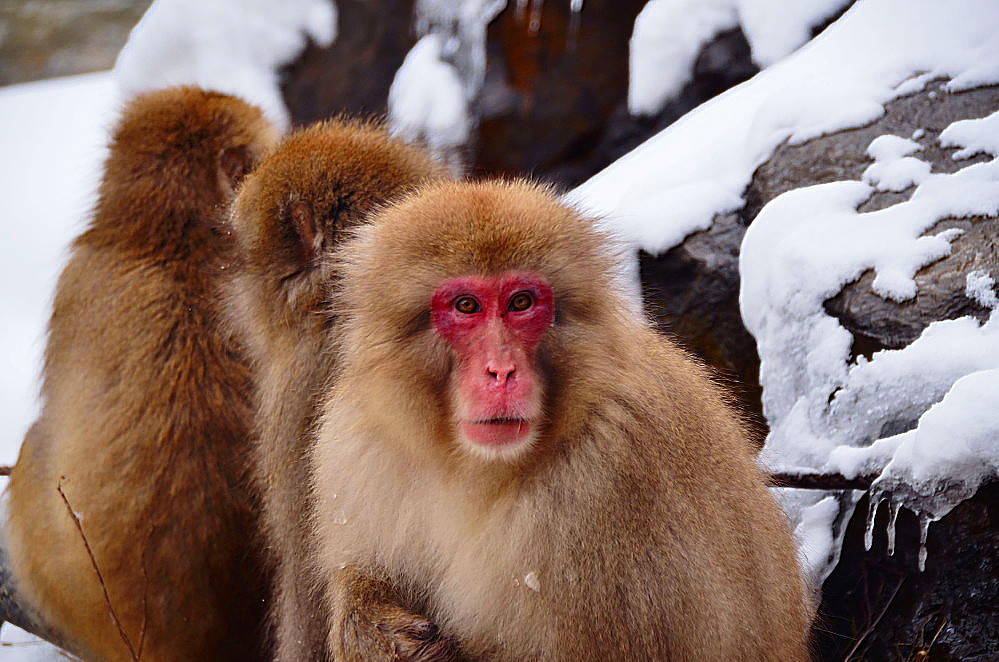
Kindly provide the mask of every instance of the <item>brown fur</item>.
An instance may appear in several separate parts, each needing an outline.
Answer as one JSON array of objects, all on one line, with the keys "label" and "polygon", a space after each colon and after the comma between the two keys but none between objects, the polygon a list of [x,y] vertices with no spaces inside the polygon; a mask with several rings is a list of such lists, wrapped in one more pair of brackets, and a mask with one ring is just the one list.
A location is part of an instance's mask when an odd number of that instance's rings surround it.
[{"label": "brown fur", "polygon": [[216,221],[240,179],[277,137],[258,109],[232,97],[191,88],[174,88],[140,96],[127,105],[114,132],[92,221],[76,242],[57,287],[44,362],[42,414],[23,445],[10,482],[9,552],[18,589],[74,652],[89,660],[128,660],[132,658],[113,623],[81,537],[57,490],[60,485],[79,518],[124,631],[145,662],[262,659],[262,622],[267,585],[256,549],[257,508],[250,497],[248,457],[251,385],[249,367],[220,331],[215,315],[228,240]]},{"label": "brown fur", "polygon": [[[392,139],[378,126],[354,122],[330,122],[310,127],[287,138],[247,180],[233,207],[232,222],[239,244],[239,256],[233,274],[230,311],[235,331],[243,336],[255,361],[259,388],[256,455],[257,483],[263,499],[267,541],[277,576],[273,623],[279,659],[291,662],[323,659],[327,627],[307,557],[312,557],[305,534],[307,474],[304,455],[318,394],[332,368],[321,347],[331,322],[328,298],[335,274],[323,254],[337,244],[343,231],[361,222],[368,211],[441,172],[424,152]],[[361,652],[385,642],[377,627],[385,628],[389,607],[371,602],[378,593],[362,593],[363,608],[382,611],[371,617],[370,643],[358,640],[355,648]],[[401,619],[401,609],[391,613]],[[403,626],[393,639],[399,640]]]},{"label": "brown fur", "polygon": [[[497,661],[720,660],[805,661],[808,617],[791,535],[752,458],[744,431],[703,368],[631,313],[612,287],[605,238],[546,189],[522,183],[444,183],[433,185],[382,213],[343,248],[338,368],[312,451],[317,545],[332,622],[329,645],[336,651],[351,641],[350,603],[356,574],[384,577],[405,608],[424,613],[477,659]],[[442,279],[470,275],[495,275],[511,270],[544,276],[554,288],[555,319],[538,346],[536,367],[545,382],[546,421],[531,448],[512,460],[482,457],[455,444],[448,392],[455,358],[427,320],[431,294]]]}]

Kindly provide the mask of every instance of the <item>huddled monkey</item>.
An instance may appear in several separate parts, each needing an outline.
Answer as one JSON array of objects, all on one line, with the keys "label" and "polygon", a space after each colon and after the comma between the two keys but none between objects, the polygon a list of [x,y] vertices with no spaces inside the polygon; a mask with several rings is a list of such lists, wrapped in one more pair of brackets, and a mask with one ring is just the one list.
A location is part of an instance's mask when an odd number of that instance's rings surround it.
[{"label": "huddled monkey", "polygon": [[313,551],[329,620],[329,646],[335,660],[390,660],[396,651],[362,657],[351,650],[370,626],[355,609],[370,594],[391,596],[403,609],[426,615],[472,659],[493,661],[724,660],[807,660],[808,613],[790,532],[755,462],[738,418],[702,367],[632,312],[614,287],[606,237],[544,187],[521,182],[435,182],[381,210],[343,245],[332,267],[341,275],[331,304],[338,321],[331,329],[332,368],[310,450]]},{"label": "huddled monkey", "polygon": [[[330,328],[337,323],[330,311],[330,295],[338,274],[327,256],[343,235],[363,221],[371,211],[424,182],[443,176],[443,171],[424,151],[393,139],[379,125],[357,121],[327,121],[288,136],[247,179],[232,207],[231,224],[237,241],[228,306],[235,334],[243,340],[253,361],[257,386],[257,419],[254,450],[255,476],[262,499],[267,548],[277,577],[272,616],[273,637],[278,659],[287,662],[326,661],[326,641],[329,628],[311,561],[314,556],[308,525],[306,452],[320,394],[334,366],[326,345]],[[367,635],[352,646],[357,659],[375,659],[372,649],[437,650],[448,646],[425,619],[403,610],[383,596],[368,595],[355,608],[373,624]]]},{"label": "huddled monkey", "polygon": [[251,494],[249,436],[253,416],[250,366],[220,324],[221,278],[225,273],[232,239],[219,221],[240,182],[278,137],[258,108],[230,96],[183,86],[145,94],[127,104],[113,132],[95,209],[87,228],[73,243],[69,261],[57,284],[44,359],[41,415],[26,436],[10,482],[7,550],[18,594],[69,650],[87,660],[262,660],[267,584],[258,537],[258,506]]}]

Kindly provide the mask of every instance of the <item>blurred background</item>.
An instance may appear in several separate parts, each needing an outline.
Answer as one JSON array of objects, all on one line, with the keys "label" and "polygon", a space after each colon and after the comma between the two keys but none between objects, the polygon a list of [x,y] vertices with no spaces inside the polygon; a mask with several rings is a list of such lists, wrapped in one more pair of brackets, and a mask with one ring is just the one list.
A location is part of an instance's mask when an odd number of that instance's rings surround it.
[{"label": "blurred background", "polygon": [[150,4],[151,0],[1,0],[0,5],[0,86],[62,76],[106,70],[111,68],[129,33]]}]

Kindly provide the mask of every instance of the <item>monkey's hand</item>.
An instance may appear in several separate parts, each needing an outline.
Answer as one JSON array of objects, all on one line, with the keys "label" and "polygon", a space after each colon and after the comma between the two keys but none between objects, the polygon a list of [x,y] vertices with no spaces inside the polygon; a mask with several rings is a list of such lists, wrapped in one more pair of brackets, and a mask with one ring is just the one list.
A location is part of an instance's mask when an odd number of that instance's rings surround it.
[{"label": "monkey's hand", "polygon": [[456,643],[440,631],[436,624],[423,616],[404,609],[387,584],[363,574],[355,568],[348,567],[339,572],[333,581],[334,602],[337,606],[331,638],[331,646],[337,661],[352,662],[385,662],[392,661],[415,662],[460,662],[464,660]]}]

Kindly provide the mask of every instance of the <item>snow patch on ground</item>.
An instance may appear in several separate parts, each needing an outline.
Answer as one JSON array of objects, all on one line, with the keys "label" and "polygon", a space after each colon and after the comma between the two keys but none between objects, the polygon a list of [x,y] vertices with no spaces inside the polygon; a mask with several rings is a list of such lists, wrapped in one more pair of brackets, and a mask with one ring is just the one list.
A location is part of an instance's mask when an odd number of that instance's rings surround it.
[{"label": "snow patch on ground", "polygon": [[821,23],[845,5],[848,0],[650,0],[638,15],[630,42],[628,108],[633,115],[654,115],[690,81],[695,61],[705,45],[721,33],[740,26],[750,45],[753,61],[762,68],[769,66],[810,40],[812,27]]},{"label": "snow patch on ground", "polygon": [[995,280],[987,272],[979,270],[969,272],[966,276],[966,286],[965,295],[974,300],[982,306],[988,308],[996,308],[999,304],[999,300],[994,289],[995,285]]},{"label": "snow patch on ground", "polygon": [[68,659],[73,659],[54,646],[9,623],[3,623],[0,632],[0,658],[5,662],[64,662]]},{"label": "snow patch on ground", "polygon": [[119,107],[119,93],[110,73],[98,73],[0,88],[0,146],[0,195],[5,220],[0,243],[0,300],[6,313],[0,329],[0,342],[7,350],[0,358],[0,465],[14,463],[23,435],[38,414],[38,381],[46,329],[55,283],[68,255],[68,245],[83,228],[94,203],[109,130]]},{"label": "snow patch on ground", "polygon": [[280,93],[277,69],[295,58],[302,51],[308,37],[321,46],[328,46],[335,40],[337,28],[337,10],[332,0],[215,0],[155,0],[132,32],[116,63],[115,73],[124,92],[129,95],[173,85],[192,84],[239,96],[262,107],[271,120],[284,127],[288,125],[288,113]]},{"label": "snow patch on ground", "polygon": [[655,115],[667,101],[675,97],[691,78],[695,61],[705,44],[720,33],[738,25],[738,16],[732,0],[650,0],[636,18],[633,32],[630,42],[628,104],[629,112],[634,115]]}]

